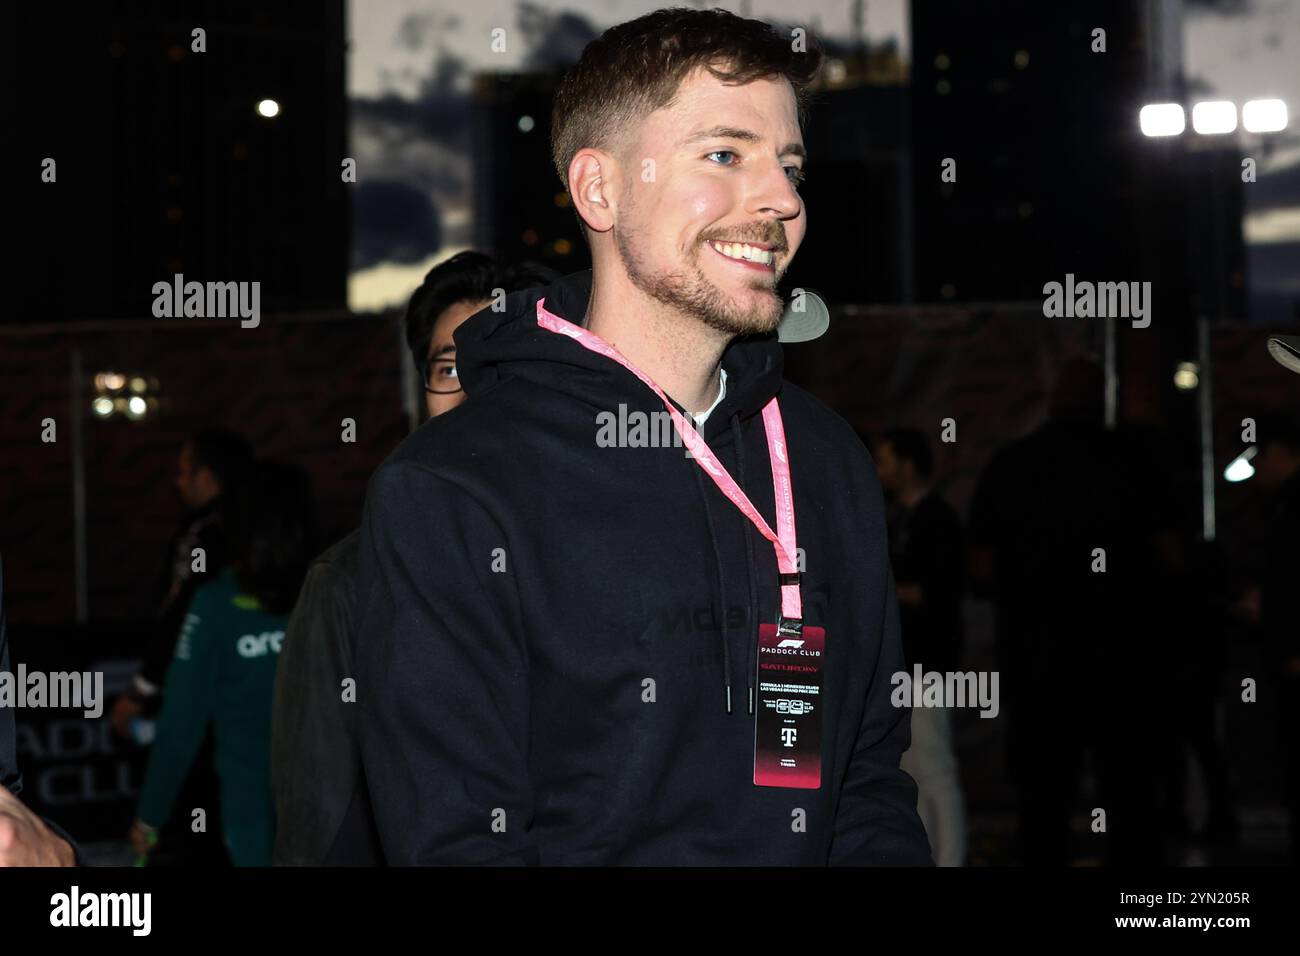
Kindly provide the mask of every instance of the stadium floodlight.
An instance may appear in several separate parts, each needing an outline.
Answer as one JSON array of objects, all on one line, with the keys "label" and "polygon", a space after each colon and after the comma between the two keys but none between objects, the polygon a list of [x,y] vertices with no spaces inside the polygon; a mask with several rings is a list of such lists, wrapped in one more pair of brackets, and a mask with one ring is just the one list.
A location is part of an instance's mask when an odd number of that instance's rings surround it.
[{"label": "stadium floodlight", "polygon": [[1288,121],[1287,107],[1282,99],[1257,99],[1248,101],[1242,106],[1242,125],[1247,131],[1257,133],[1281,131],[1286,128]]},{"label": "stadium floodlight", "polygon": [[1142,133],[1149,137],[1175,136],[1181,134],[1185,128],[1185,115],[1181,105],[1174,103],[1148,104],[1142,108],[1139,115],[1140,125]]},{"label": "stadium floodlight", "polygon": [[1237,127],[1237,113],[1235,104],[1230,101],[1204,101],[1195,104],[1192,109],[1192,124],[1195,131],[1203,135],[1215,135],[1233,132]]}]

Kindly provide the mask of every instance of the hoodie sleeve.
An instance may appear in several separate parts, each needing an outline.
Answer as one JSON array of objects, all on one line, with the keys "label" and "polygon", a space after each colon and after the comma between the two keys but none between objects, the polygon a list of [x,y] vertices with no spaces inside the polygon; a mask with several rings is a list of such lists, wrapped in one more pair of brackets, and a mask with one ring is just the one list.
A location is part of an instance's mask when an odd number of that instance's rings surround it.
[{"label": "hoodie sleeve", "polygon": [[352,674],[352,581],[330,554],[319,558],[310,568],[290,618],[276,668],[271,737],[271,777],[277,817],[273,858],[276,865],[303,866],[322,864],[342,824],[359,772],[355,707],[343,700],[342,679]]},{"label": "hoodie sleeve", "polygon": [[200,586],[189,607],[176,644],[176,653],[164,679],[163,706],[157,719],[156,738],[152,746],[137,805],[137,816],[147,824],[159,827],[167,822],[200,748],[215,710],[220,667],[219,646],[211,630],[216,606],[211,590]]},{"label": "hoodie sleeve", "polygon": [[894,577],[889,561],[883,519],[883,498],[873,475],[874,491],[867,496],[879,517],[869,525],[875,584],[879,600],[880,641],[855,746],[841,784],[828,863],[834,865],[933,865],[929,841],[917,811],[917,786],[899,764],[910,743],[910,709],[891,704],[892,675],[905,669]]},{"label": "hoodie sleeve", "polygon": [[[539,864],[539,851],[529,834],[534,809],[527,763],[529,722],[527,658],[509,548],[499,527],[469,494],[418,464],[398,460],[384,465],[370,484],[363,524],[358,595],[355,662],[363,763],[385,858],[394,865]],[[505,558],[505,571],[494,572],[494,558]]]}]

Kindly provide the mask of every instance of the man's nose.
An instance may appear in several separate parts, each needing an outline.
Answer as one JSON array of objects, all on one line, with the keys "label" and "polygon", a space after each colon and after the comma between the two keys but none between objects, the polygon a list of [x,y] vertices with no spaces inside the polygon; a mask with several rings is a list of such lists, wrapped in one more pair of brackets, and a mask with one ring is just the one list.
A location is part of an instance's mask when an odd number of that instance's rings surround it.
[{"label": "man's nose", "polygon": [[785,220],[797,217],[802,210],[802,201],[784,168],[779,161],[774,161],[767,165],[761,174],[761,178],[752,198],[752,208],[755,213]]}]

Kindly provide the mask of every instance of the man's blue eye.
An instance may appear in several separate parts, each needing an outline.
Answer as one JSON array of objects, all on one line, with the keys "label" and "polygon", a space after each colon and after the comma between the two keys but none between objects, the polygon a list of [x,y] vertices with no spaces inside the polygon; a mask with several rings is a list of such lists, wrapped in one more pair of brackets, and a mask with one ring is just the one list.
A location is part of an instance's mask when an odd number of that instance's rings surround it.
[{"label": "man's blue eye", "polygon": [[784,167],[788,177],[793,185],[798,186],[804,181],[806,177],[801,167],[791,166]]},{"label": "man's blue eye", "polygon": [[[717,151],[713,151],[706,155],[709,157],[720,156],[724,155],[734,157],[735,155],[734,151],[724,150]],[[722,165],[729,165],[729,163],[722,163]]]}]

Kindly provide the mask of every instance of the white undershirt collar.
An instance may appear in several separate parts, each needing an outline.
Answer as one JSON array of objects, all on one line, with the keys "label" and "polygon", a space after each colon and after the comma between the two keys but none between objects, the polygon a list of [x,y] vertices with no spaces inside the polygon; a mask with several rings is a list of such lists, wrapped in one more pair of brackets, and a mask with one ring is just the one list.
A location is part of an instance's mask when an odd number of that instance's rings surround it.
[{"label": "white undershirt collar", "polygon": [[697,429],[704,424],[706,420],[722,401],[725,396],[726,389],[727,375],[724,368],[720,368],[720,385],[719,392],[715,400],[707,409],[702,412],[692,416],[695,426]]}]

